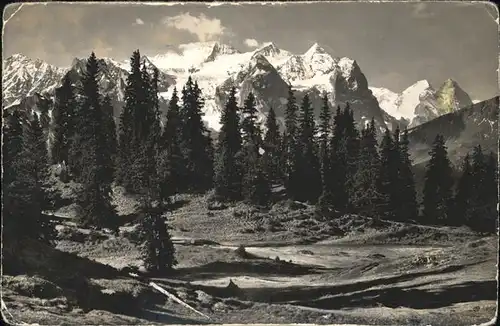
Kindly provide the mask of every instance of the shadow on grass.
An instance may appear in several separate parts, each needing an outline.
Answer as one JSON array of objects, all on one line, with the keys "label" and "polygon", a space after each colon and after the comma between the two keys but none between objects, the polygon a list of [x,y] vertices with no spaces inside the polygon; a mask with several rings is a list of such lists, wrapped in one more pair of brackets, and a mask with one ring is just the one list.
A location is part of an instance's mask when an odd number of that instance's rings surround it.
[{"label": "shadow on grass", "polygon": [[282,261],[278,261],[278,262],[266,259],[261,259],[257,260],[253,260],[229,262],[213,262],[200,266],[176,269],[176,274],[182,279],[202,279],[230,276],[250,276],[254,275],[261,276],[298,276],[323,273],[326,269],[320,267],[299,265]]},{"label": "shadow on grass", "polygon": [[[330,298],[324,300],[333,300],[322,303],[318,300],[315,308],[340,308],[335,304],[339,305],[344,302],[348,306],[362,306],[362,304],[357,304],[355,299],[361,300],[363,296],[349,301],[349,293],[363,291],[376,286],[388,285],[413,280],[423,276],[435,275],[454,272],[464,268],[468,265],[462,265],[460,266],[451,266],[438,270],[412,273],[367,281],[345,284],[329,286],[292,286],[284,288],[249,288],[241,289],[236,293],[236,297],[243,300],[265,303],[273,303],[277,304],[284,303],[305,305],[312,302],[316,298],[345,294],[347,295],[336,298]],[[196,285],[195,287],[213,296],[224,298],[235,297],[235,293],[230,293],[225,289],[220,287]],[[390,304],[389,298],[394,295],[407,296],[406,300],[413,300],[408,292],[393,290],[395,291],[382,298],[387,299],[374,301],[370,299],[372,303],[379,302],[383,304],[386,301]],[[491,293],[487,292],[477,295],[475,300],[481,300],[495,294],[496,287],[492,287],[495,281],[487,284],[491,287]],[[457,296],[453,299],[457,302],[470,300],[465,291],[452,294]],[[383,291],[391,291],[386,289],[374,290],[373,297],[378,293],[381,296]],[[400,305],[404,305],[404,299],[399,298],[393,301]],[[483,287],[479,286],[475,290],[471,287],[471,291],[483,291]],[[352,297],[358,294],[351,294]],[[414,291],[423,291],[421,290],[411,290]]]},{"label": "shadow on grass", "polygon": [[411,287],[398,287],[394,288],[369,290],[357,293],[313,300],[304,300],[292,303],[298,305],[323,309],[340,309],[350,307],[367,308],[372,307],[376,307],[381,304],[386,307],[394,308],[401,307],[405,307],[415,309],[432,309],[444,307],[457,303],[496,299],[496,281],[483,281],[481,282],[467,282],[460,284],[447,286],[438,290],[426,289],[414,289]]},{"label": "shadow on grass", "polygon": [[203,320],[201,316],[199,320],[190,318],[176,316],[175,313],[168,309],[157,307],[153,308],[155,309],[147,309],[143,310],[143,312],[140,316],[140,318],[155,322],[168,324],[185,325],[191,324],[198,325],[209,324],[213,324],[213,321]]}]

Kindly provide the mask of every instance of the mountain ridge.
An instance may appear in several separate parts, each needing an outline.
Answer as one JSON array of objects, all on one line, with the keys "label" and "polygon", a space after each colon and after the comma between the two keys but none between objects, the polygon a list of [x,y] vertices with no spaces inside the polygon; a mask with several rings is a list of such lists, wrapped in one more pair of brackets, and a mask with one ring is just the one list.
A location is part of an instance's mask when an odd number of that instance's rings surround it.
[{"label": "mountain ridge", "polygon": [[[271,106],[281,113],[284,108],[283,90],[285,84],[291,83],[296,91],[298,101],[306,93],[310,94],[313,104],[320,103],[320,98],[324,91],[329,93],[330,104],[334,107],[350,101],[355,112],[355,116],[360,124],[374,116],[380,129],[385,129],[387,120],[391,117],[385,117],[376,100],[367,90],[368,85],[365,77],[356,61],[349,58],[335,58],[316,42],[302,54],[294,54],[280,48],[273,42],[266,43],[253,51],[243,52],[229,45],[218,42],[179,44],[178,50],[152,56],[143,56],[148,64],[156,66],[164,77],[164,84],[160,91],[160,96],[167,103],[174,86],[180,89],[190,75],[198,82],[205,99],[205,120],[211,128],[217,130],[223,101],[222,90],[230,85],[238,88],[240,104],[245,96],[251,91],[257,95],[256,99],[261,121]],[[27,94],[37,93],[50,95],[68,71],[78,71],[75,67],[82,59],[75,59],[70,68],[60,68],[48,65],[54,73],[41,79],[48,79],[39,85],[31,85],[30,73],[22,80],[12,78],[8,81],[12,86],[8,89],[4,88],[4,92],[10,92],[3,104],[8,105]],[[104,65],[109,73],[102,82],[105,93],[109,93],[119,107],[123,102],[124,82],[128,72],[126,68],[127,60],[119,61],[109,58],[103,58]],[[306,72],[293,80],[289,78],[286,63],[292,57],[300,57],[304,62],[304,67],[299,67]],[[7,70],[14,71],[13,62],[18,63],[19,58],[14,57],[7,64]],[[268,66],[268,74],[258,74],[257,65],[261,68]],[[265,89],[277,84],[275,92]],[[244,74],[249,71],[253,71],[252,75]],[[31,70],[37,69],[30,65]]]},{"label": "mountain ridge", "polygon": [[382,109],[397,119],[404,119],[408,122],[409,127],[414,127],[445,114],[456,111],[462,108],[472,105],[473,103],[468,94],[461,88],[457,82],[450,78],[447,78],[436,91],[427,80],[419,80],[404,90],[400,93],[393,92],[387,88],[379,87],[370,87],[370,89],[377,98]]}]

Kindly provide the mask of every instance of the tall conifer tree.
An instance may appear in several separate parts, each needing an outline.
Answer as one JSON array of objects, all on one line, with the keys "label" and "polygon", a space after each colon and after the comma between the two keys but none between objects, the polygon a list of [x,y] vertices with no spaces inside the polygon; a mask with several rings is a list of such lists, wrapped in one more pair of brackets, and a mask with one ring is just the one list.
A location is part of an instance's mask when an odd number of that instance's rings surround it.
[{"label": "tall conifer tree", "polygon": [[204,191],[210,188],[213,183],[213,174],[214,170],[213,163],[213,152],[212,141],[207,128],[204,124],[202,118],[203,114],[202,109],[204,102],[201,91],[197,83],[193,81],[190,76],[182,91],[182,107],[180,113],[182,124],[182,149],[184,158],[187,164],[188,175],[185,181],[189,188],[194,191]]},{"label": "tall conifer tree", "polygon": [[300,153],[298,136],[299,138],[298,129],[298,109],[294,92],[290,84],[289,86],[287,104],[285,114],[285,129],[283,139],[284,155],[283,160],[285,172],[285,187],[289,196],[294,199],[297,195],[300,182],[298,174],[298,162]]},{"label": "tall conifer tree", "polygon": [[217,145],[215,179],[215,191],[218,196],[225,200],[237,200],[241,198],[242,190],[242,181],[243,175],[241,158],[242,142],[239,123],[240,119],[239,114],[239,110],[236,99],[236,89],[232,87],[221,117],[221,128]]},{"label": "tall conifer tree", "polygon": [[140,54],[138,50],[135,50],[130,59],[130,72],[127,78],[125,93],[125,103],[120,116],[119,133],[119,140],[117,160],[117,165],[116,178],[119,184],[120,184],[130,191],[133,185],[132,181],[133,173],[131,167],[133,163],[132,156],[136,149],[134,141],[137,127],[137,109],[140,105],[142,88],[142,81],[140,61]]},{"label": "tall conifer tree", "polygon": [[158,162],[158,171],[159,173],[161,193],[162,198],[165,198],[173,193],[186,190],[184,181],[187,177],[186,164],[184,160],[181,148],[182,130],[179,108],[179,100],[176,89],[174,88],[169,104],[167,115],[166,124],[161,139],[161,144],[162,148]]},{"label": "tall conifer tree", "polygon": [[376,218],[380,217],[382,208],[383,198],[379,191],[377,183],[377,178],[380,171],[380,159],[377,149],[376,130],[373,118],[370,123],[362,130],[360,149],[358,156],[357,169],[354,175],[353,186],[353,195],[351,199],[354,210],[360,214]]},{"label": "tall conifer tree", "polygon": [[453,182],[451,165],[447,155],[447,151],[444,140],[443,135],[437,135],[433,143],[433,146],[430,152],[430,160],[427,165],[423,195],[424,216],[426,220],[432,223],[449,223],[451,218],[452,190]]},{"label": "tall conifer tree", "polygon": [[112,164],[112,159],[107,147],[105,115],[101,105],[98,83],[99,68],[97,58],[92,52],[86,63],[86,70],[83,75],[82,82],[82,100],[80,117],[84,125],[83,129],[78,131],[83,135],[81,139],[82,151],[82,161],[85,165],[82,170],[81,181],[82,179],[82,189],[79,196],[79,202],[81,209],[80,223],[85,226],[98,228],[105,227],[116,229],[116,213],[111,202],[111,179],[109,174]]},{"label": "tall conifer tree", "polygon": [[313,111],[310,101],[309,96],[306,94],[303,99],[300,109],[299,134],[299,143],[298,147],[300,151],[298,155],[298,167],[297,174],[299,178],[300,187],[297,191],[297,199],[303,201],[316,202],[321,192],[321,175],[320,166],[315,146],[315,127]]},{"label": "tall conifer tree", "polygon": [[471,207],[473,204],[472,200],[474,183],[472,167],[470,160],[470,156],[468,153],[464,158],[462,166],[461,176],[458,182],[456,194],[454,200],[454,204],[456,220],[454,221],[456,225],[470,224],[471,220]]},{"label": "tall conifer tree", "polygon": [[71,80],[67,74],[63,79],[62,86],[56,90],[55,102],[53,110],[53,129],[54,137],[51,149],[52,152],[51,157],[53,163],[68,162],[68,157],[72,139],[75,131],[74,115],[75,105],[74,91]]},{"label": "tall conifer tree", "polygon": [[412,163],[409,151],[409,145],[408,130],[405,129],[399,143],[399,149],[398,153],[399,155],[398,181],[399,189],[396,190],[399,194],[399,200],[397,203],[396,214],[401,221],[415,220],[418,215],[418,211],[416,199],[415,184],[412,168]]},{"label": "tall conifer tree", "polygon": [[264,146],[263,163],[265,166],[265,171],[267,175],[271,182],[277,182],[282,176],[280,161],[281,155],[281,136],[277,122],[275,112],[273,108],[270,108],[266,118],[265,126],[266,130],[264,138]]}]

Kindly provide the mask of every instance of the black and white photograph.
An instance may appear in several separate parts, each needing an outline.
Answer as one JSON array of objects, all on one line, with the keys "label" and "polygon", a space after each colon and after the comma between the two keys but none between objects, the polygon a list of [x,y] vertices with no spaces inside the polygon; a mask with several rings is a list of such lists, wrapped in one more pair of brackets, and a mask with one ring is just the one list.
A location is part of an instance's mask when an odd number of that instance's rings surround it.
[{"label": "black and white photograph", "polygon": [[2,38],[2,164],[1,314],[8,325],[239,325],[252,324],[496,326],[498,294],[499,84],[499,11],[493,2],[477,1],[144,2],[53,2],[15,2],[4,6]]}]

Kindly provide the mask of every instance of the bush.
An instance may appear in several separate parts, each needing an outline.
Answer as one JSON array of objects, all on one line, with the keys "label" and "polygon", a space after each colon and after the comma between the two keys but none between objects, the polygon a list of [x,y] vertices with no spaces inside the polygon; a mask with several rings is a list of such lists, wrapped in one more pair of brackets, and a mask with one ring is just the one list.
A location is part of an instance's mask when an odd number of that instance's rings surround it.
[{"label": "bush", "polygon": [[240,245],[235,251],[235,253],[238,257],[243,258],[245,259],[249,257],[249,255],[246,251],[245,247],[242,245]]},{"label": "bush", "polygon": [[212,211],[215,210],[222,210],[227,208],[228,207],[219,197],[214,194],[212,194],[208,197],[207,202],[207,209]]},{"label": "bush", "polygon": [[49,299],[59,297],[61,296],[63,292],[61,288],[55,284],[49,281],[37,276],[27,276],[23,275],[14,277],[6,276],[4,275],[2,280],[3,286],[9,288],[18,293],[25,296],[34,297],[45,299]]},{"label": "bush", "polygon": [[134,244],[138,244],[142,243],[140,232],[136,229],[132,229],[134,230],[124,230],[120,232],[122,237],[126,238],[128,240],[132,243]]},{"label": "bush", "polygon": [[108,238],[104,235],[100,233],[95,230],[91,230],[89,234],[88,235],[88,240],[93,243],[95,242],[102,241]]},{"label": "bush", "polygon": [[64,227],[64,228],[60,230],[58,235],[58,239],[63,240],[78,242],[82,243],[86,241],[87,237],[87,235],[82,232],[78,229],[74,227]]}]

